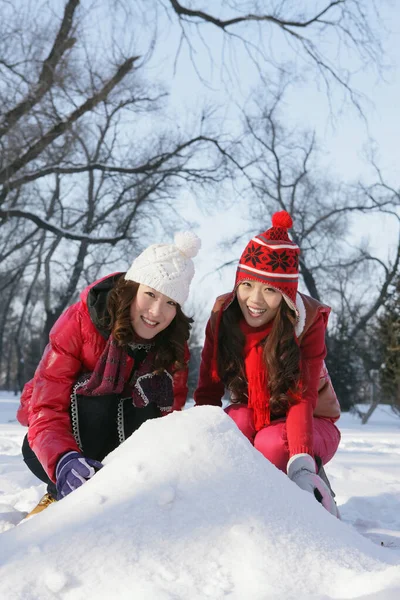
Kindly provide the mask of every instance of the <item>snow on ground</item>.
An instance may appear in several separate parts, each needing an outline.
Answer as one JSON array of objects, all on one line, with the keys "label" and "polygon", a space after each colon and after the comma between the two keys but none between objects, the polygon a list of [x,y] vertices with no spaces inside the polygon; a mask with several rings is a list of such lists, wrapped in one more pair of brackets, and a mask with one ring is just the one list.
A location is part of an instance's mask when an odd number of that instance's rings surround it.
[{"label": "snow on ground", "polygon": [[0,393],[0,532],[0,597],[9,600],[84,600],[110,598],[148,600],[220,600],[320,600],[357,598],[379,600],[398,600],[400,588],[400,421],[386,408],[380,407],[365,427],[354,416],[344,415],[341,420],[342,440],[340,450],[326,469],[336,493],[343,521],[333,518],[307,493],[300,489],[256,452],[221,409],[210,407],[194,408],[143,424],[142,428],[106,459],[106,465],[91,481],[59,503],[53,504],[44,512],[16,526],[24,511],[30,510],[45,491],[21,461],[20,446],[26,430],[14,421],[18,400],[10,394]]}]

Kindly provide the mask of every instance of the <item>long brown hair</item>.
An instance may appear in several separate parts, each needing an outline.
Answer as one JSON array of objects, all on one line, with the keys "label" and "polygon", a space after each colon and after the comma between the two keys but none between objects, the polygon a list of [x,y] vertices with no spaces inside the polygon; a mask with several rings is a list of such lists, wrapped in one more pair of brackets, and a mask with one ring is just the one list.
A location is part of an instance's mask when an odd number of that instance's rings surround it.
[{"label": "long brown hair", "polygon": [[[176,304],[176,315],[168,327],[156,335],[153,340],[155,344],[155,360],[154,365],[156,371],[173,367],[174,371],[185,368],[185,342],[188,340],[193,319],[183,314],[180,304]],[[135,334],[131,323],[130,312],[131,305],[136,296],[139,286],[138,282],[126,281],[122,276],[108,295],[107,302],[107,315],[105,326],[112,334],[114,338],[121,347],[127,347],[130,343],[134,342]]]},{"label": "long brown hair", "polygon": [[[286,414],[289,407],[293,402],[292,393],[296,394],[300,379],[300,350],[295,338],[295,314],[283,299],[274,320],[271,332],[263,343],[263,357],[268,375],[268,384],[270,395],[270,411],[272,416],[282,416]],[[232,401],[237,402],[246,402],[247,394],[247,383],[245,373],[243,350],[245,342],[245,337],[239,326],[239,321],[243,316],[238,302],[236,298],[224,312],[219,329],[217,362],[219,375],[222,381],[232,394]]]}]

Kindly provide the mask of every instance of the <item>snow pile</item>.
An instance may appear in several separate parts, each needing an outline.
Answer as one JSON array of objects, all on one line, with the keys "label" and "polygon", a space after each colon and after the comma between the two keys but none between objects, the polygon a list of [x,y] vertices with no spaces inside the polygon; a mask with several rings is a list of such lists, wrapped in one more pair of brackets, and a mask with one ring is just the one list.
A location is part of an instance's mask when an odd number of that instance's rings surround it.
[{"label": "snow pile", "polygon": [[251,446],[220,408],[200,407],[148,422],[105,460],[106,465],[91,481],[59,503],[52,505],[43,513],[2,534],[0,548],[0,597],[16,600],[58,599],[71,600],[113,598],[147,600],[210,599],[250,600],[326,600],[332,598],[364,598],[394,600],[400,592],[400,556],[363,538],[353,529],[329,515],[310,495],[302,491],[269,463]]}]

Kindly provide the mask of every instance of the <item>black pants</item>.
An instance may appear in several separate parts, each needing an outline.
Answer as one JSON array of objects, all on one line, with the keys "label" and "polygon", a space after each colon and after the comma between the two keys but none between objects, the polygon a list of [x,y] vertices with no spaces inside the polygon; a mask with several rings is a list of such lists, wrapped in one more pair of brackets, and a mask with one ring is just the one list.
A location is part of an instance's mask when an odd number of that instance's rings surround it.
[{"label": "black pants", "polygon": [[[120,443],[116,426],[116,403],[115,398],[107,397],[89,398],[79,397],[79,431],[83,456],[97,460],[102,461],[104,457],[117,447]],[[124,404],[124,432],[126,438],[139,428],[141,424],[150,419],[159,417],[161,413],[158,407],[152,403],[143,408],[135,408],[129,398]],[[52,497],[57,498],[57,492],[55,483],[51,481],[37,457],[30,446],[26,435],[22,445],[22,454],[25,463],[32,473],[47,485],[47,491]]]},{"label": "black pants", "polygon": [[53,498],[57,498],[56,485],[52,482],[43,468],[36,455],[33,451],[30,446],[26,435],[23,441],[22,447],[22,451],[23,459],[25,463],[30,470],[36,477],[42,481],[47,484],[47,491]]}]

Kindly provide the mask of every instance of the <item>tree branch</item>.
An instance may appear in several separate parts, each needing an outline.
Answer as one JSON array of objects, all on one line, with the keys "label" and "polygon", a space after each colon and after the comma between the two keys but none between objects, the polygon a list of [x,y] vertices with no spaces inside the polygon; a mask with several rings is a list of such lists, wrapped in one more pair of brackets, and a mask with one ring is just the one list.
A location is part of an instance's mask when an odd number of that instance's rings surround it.
[{"label": "tree branch", "polygon": [[7,189],[7,182],[16,172],[39,156],[52,142],[62,135],[84,114],[91,111],[108,96],[110,92],[114,89],[133,67],[133,64],[139,57],[129,57],[117,70],[114,76],[96,93],[68,116],[66,120],[61,121],[39,139],[36,143],[32,145],[24,155],[18,158],[10,165],[4,168],[0,173],[0,184],[4,184]]},{"label": "tree branch", "polygon": [[15,217],[29,220],[36,224],[39,228],[61,236],[67,239],[81,241],[86,241],[91,244],[108,244],[115,245],[126,236],[122,235],[111,237],[96,238],[89,235],[81,234],[74,234],[69,231],[53,225],[35,214],[30,212],[17,209],[5,210],[0,210],[0,218],[6,219],[10,217]]},{"label": "tree branch", "polygon": [[389,287],[398,273],[400,262],[400,242],[397,251],[397,255],[392,269],[388,274],[382,287],[378,297],[375,302],[372,306],[369,311],[362,316],[356,324],[351,332],[350,337],[351,338],[355,337],[360,331],[364,329],[368,322],[371,318],[378,310],[383,304],[387,298],[388,292]]},{"label": "tree branch", "polygon": [[[225,150],[218,141],[212,138],[204,136],[198,136],[176,146],[173,150],[154,157],[147,162],[136,167],[122,167],[95,162],[84,165],[79,165],[68,167],[62,167],[54,166],[31,173],[25,175],[17,179],[7,182],[7,191],[17,189],[26,184],[44,177],[55,174],[59,175],[68,174],[76,174],[94,171],[98,171],[111,174],[116,173],[129,175],[142,174],[147,174],[153,172],[158,172],[163,165],[172,158],[195,143],[202,142],[208,142],[214,145],[223,156],[227,158],[241,170],[243,169],[237,162],[232,155]],[[0,183],[2,183],[1,178],[2,171],[0,174]]]},{"label": "tree branch", "polygon": [[75,39],[70,36],[75,10],[79,4],[79,0],[69,0],[65,6],[63,19],[52,48],[48,56],[43,63],[42,69],[36,87],[30,95],[11,110],[5,114],[0,129],[0,138],[10,129],[14,126],[17,121],[23,116],[28,113],[31,108],[36,105],[51,88],[54,82],[55,70],[64,53],[74,45]]},{"label": "tree branch", "polygon": [[323,16],[334,7],[344,3],[347,0],[336,0],[331,2],[321,11],[313,17],[305,21],[295,21],[280,19],[272,15],[258,15],[250,13],[246,15],[225,20],[222,20],[200,10],[190,9],[183,6],[176,0],[169,0],[172,7],[179,17],[184,17],[197,18],[210,23],[224,30],[231,26],[244,22],[255,21],[268,21],[273,23],[282,28],[293,27],[304,28],[309,26],[316,22],[327,23],[321,20],[322,15]]}]

